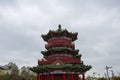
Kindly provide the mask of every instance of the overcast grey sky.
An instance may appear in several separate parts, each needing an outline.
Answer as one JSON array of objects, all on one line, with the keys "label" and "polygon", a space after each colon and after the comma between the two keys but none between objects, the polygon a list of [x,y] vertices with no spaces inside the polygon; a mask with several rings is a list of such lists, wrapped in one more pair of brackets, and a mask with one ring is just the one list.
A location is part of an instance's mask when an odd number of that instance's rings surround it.
[{"label": "overcast grey sky", "polygon": [[15,62],[18,66],[22,67],[23,66],[33,66],[37,65],[37,60],[42,58],[42,55],[39,53],[43,50],[45,50],[44,46],[46,43],[42,40],[41,35],[42,34],[46,34],[51,28],[51,30],[55,30],[58,28],[58,24],[61,24],[63,29],[66,29],[73,32],[78,32],[78,39],[79,40],[75,41],[76,46],[76,49],[80,49],[80,53],[82,54],[82,58],[85,64],[90,65],[92,65],[93,68],[88,72],[88,74],[92,74],[94,72],[100,73],[103,76],[105,72],[105,69],[104,69],[106,65],[114,67],[111,69],[114,70],[115,74],[116,74],[120,73],[120,41],[120,0],[0,0],[0,65],[4,65],[8,63],[9,62]]}]

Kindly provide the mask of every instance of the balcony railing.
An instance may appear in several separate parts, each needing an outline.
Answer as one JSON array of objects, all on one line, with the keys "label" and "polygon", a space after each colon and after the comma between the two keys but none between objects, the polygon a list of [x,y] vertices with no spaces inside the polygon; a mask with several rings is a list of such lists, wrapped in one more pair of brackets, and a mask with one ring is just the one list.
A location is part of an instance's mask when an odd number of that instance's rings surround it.
[{"label": "balcony railing", "polygon": [[[60,60],[64,63],[80,63],[82,61],[80,59],[72,57],[59,57]],[[41,59],[43,60],[38,60],[38,64],[40,65],[45,64],[50,64],[54,62],[57,58],[58,57],[53,57],[51,58],[46,59],[48,60]]]},{"label": "balcony railing", "polygon": [[45,48],[48,49],[50,47],[61,46],[65,46],[74,47],[74,43],[73,43],[69,40],[63,38],[61,39],[56,39],[52,40],[49,42],[47,42],[49,43],[45,45]]}]

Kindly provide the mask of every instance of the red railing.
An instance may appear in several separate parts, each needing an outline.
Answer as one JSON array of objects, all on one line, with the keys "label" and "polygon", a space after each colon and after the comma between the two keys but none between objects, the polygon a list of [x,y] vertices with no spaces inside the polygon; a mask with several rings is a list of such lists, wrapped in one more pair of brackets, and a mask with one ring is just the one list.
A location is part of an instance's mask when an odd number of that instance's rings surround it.
[{"label": "red railing", "polygon": [[[80,63],[82,61],[80,59],[72,57],[59,57],[60,60],[64,63]],[[40,65],[41,64],[50,64],[54,62],[57,58],[55,57],[51,57],[53,58],[48,58],[47,60],[41,59],[43,60],[38,60],[38,64]]]},{"label": "red railing", "polygon": [[60,39],[54,39],[49,42],[47,42],[49,43],[45,45],[45,48],[48,49],[48,48],[54,46],[52,47],[57,46],[67,46],[74,47],[74,43],[73,43],[69,40],[62,38]]}]

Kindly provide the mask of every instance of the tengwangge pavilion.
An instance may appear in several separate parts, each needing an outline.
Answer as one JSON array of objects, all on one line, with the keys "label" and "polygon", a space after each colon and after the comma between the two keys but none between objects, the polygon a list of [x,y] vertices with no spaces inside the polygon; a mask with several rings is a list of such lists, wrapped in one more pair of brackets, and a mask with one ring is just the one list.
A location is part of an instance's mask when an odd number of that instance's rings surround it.
[{"label": "tengwangge pavilion", "polygon": [[32,71],[36,73],[37,73],[37,80],[80,80],[80,77],[79,77],[81,74],[82,80],[85,80],[85,75],[86,71],[90,70],[91,68],[91,66],[85,65],[84,64],[82,60],[81,59],[81,54],[77,53],[80,51],[76,49],[75,50],[75,46],[74,42],[77,38],[78,33],[74,33],[70,32],[69,31],[65,29],[61,29],[61,25],[59,25],[57,30],[50,30],[47,34],[43,35],[42,36],[43,40],[47,42],[46,46],[45,44],[46,51],[41,51],[41,54],[42,52],[44,58],[40,60],[38,60],[38,66],[31,68]]}]

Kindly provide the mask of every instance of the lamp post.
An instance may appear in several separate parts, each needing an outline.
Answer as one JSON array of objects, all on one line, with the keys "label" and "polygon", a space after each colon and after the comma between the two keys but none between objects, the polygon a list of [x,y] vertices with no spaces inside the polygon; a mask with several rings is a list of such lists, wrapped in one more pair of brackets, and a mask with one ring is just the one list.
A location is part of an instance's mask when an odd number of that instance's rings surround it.
[{"label": "lamp post", "polygon": [[109,67],[107,66],[105,67],[108,79],[109,80],[110,80],[109,75],[109,74],[108,70],[113,67]]},{"label": "lamp post", "polygon": [[93,76],[94,80],[96,79],[95,75],[96,73],[97,72],[93,72]]},{"label": "lamp post", "polygon": [[112,74],[112,80],[114,80],[114,74],[113,70],[110,70]]},{"label": "lamp post", "polygon": [[100,78],[100,73],[98,73],[98,78]]}]

